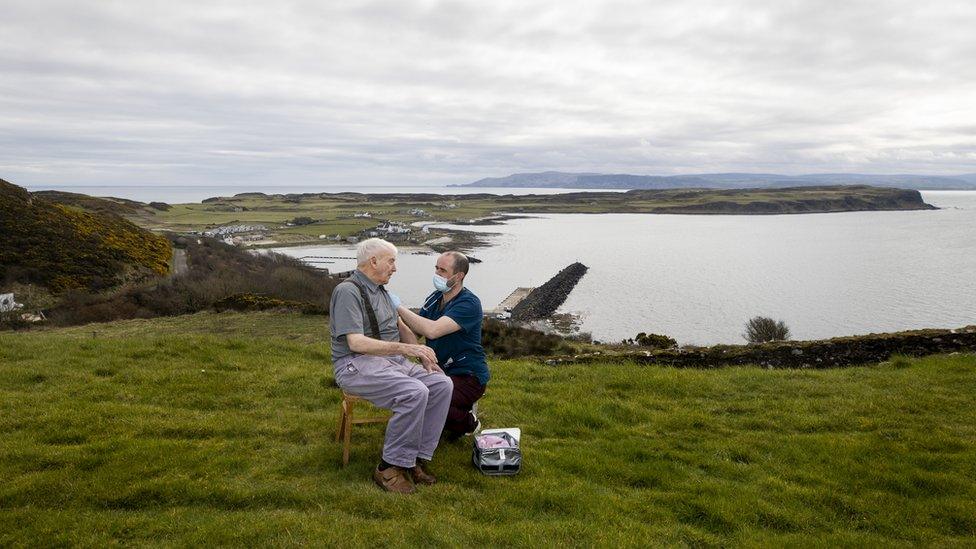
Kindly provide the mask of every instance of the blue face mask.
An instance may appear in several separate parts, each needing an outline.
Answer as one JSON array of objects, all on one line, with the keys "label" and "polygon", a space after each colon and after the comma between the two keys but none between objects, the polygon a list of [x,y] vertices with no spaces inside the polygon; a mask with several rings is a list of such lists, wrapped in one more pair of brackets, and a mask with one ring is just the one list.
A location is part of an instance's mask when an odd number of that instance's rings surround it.
[{"label": "blue face mask", "polygon": [[435,274],[433,277],[433,285],[437,291],[444,293],[448,292],[450,290],[451,286],[448,285],[448,279]]}]

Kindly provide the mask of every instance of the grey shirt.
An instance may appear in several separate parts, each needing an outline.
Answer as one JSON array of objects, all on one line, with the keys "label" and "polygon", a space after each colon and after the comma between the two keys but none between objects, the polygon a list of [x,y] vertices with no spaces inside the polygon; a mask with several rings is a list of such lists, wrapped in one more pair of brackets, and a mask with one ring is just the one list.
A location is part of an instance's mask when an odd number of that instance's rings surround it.
[{"label": "grey shirt", "polygon": [[[352,333],[362,334],[372,337],[372,330],[364,308],[360,292],[353,283],[343,282],[336,286],[332,294],[330,304],[330,319],[331,347],[333,363],[352,354],[348,344],[346,335]],[[397,319],[397,313],[387,292],[358,269],[349,277],[364,286],[377,319],[382,340],[396,342],[400,341],[400,336]]]}]

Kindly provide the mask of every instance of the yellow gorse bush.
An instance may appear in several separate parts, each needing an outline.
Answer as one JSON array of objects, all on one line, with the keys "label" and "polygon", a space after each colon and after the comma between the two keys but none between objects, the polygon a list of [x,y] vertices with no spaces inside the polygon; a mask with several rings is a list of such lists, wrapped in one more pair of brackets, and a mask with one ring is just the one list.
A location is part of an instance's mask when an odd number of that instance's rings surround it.
[{"label": "yellow gorse bush", "polygon": [[31,195],[22,189],[0,179],[0,232],[5,236],[0,242],[0,277],[45,285],[56,292],[77,288],[104,288],[116,285],[128,279],[151,275],[167,275],[172,254],[171,245],[165,237],[144,230],[118,215],[102,212],[87,212]]}]

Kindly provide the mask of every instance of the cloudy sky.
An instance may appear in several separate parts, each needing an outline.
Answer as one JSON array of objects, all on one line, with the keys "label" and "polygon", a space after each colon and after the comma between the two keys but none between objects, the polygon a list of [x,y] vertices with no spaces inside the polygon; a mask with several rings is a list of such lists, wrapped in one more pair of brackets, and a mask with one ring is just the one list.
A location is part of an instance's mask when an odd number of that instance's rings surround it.
[{"label": "cloudy sky", "polygon": [[575,2],[490,1],[452,2],[393,0],[362,2],[209,2],[0,0],[0,178],[24,185],[196,185],[415,185],[460,183],[518,172],[552,170],[652,174],[751,171],[786,173],[842,172],[951,174],[976,172],[976,9],[972,0],[827,1],[823,0]]}]

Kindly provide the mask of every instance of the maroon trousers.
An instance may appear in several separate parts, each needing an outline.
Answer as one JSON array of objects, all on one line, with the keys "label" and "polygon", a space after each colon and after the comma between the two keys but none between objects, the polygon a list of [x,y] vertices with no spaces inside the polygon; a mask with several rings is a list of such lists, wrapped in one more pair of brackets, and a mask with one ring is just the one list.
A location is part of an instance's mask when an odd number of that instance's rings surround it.
[{"label": "maroon trousers", "polygon": [[471,412],[474,403],[483,396],[486,387],[482,385],[476,377],[471,375],[449,376],[453,382],[453,392],[445,426],[445,434],[457,437],[473,431],[477,422]]}]

